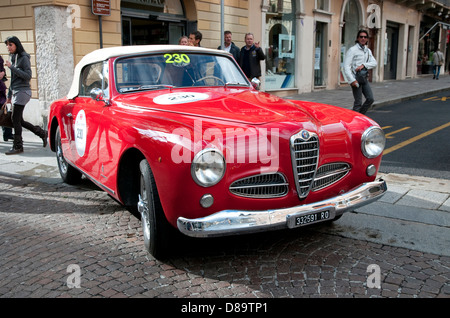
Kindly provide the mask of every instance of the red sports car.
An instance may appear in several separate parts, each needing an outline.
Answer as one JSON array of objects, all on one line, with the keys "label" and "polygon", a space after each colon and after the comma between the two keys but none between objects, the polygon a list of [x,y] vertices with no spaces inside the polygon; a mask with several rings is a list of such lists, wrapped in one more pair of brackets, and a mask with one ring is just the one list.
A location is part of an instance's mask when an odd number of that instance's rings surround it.
[{"label": "red sports car", "polygon": [[230,54],[222,51],[182,46],[130,46],[101,49],[86,55],[75,68],[73,83],[67,97],[53,102],[49,115],[49,133],[51,149],[56,152],[60,173],[64,182],[75,185],[83,174],[125,206],[141,214],[145,247],[156,258],[169,254],[172,240],[182,234],[195,237],[208,237],[298,227],[319,222],[336,220],[345,212],[374,201],[387,192],[386,182],[376,179],[385,143],[384,134],[377,123],[365,116],[350,110],[317,103],[287,100],[258,91],[256,82],[250,83]]}]

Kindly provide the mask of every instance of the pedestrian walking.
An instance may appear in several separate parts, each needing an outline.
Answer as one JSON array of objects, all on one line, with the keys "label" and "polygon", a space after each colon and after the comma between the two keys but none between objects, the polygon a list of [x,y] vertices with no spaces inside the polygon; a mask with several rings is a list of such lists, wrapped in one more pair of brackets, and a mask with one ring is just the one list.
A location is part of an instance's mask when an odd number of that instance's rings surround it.
[{"label": "pedestrian walking", "polygon": [[254,35],[251,33],[247,33],[245,36],[245,41],[246,45],[241,48],[239,64],[247,77],[250,81],[255,77],[259,79],[261,75],[261,68],[260,61],[265,60],[265,56],[260,46],[259,42],[254,43]]},{"label": "pedestrian walking", "polygon": [[[6,94],[7,88],[5,84],[7,80],[6,73],[4,66],[4,61],[2,57],[0,55],[0,107],[6,103],[7,99]],[[12,129],[13,128],[7,127],[2,127],[3,135],[3,139],[6,143],[9,139],[13,140]]]},{"label": "pedestrian walking", "polygon": [[[232,54],[236,61],[239,63],[240,50],[232,41],[232,32],[230,31],[225,31],[224,34],[224,46],[223,50]],[[217,50],[221,50],[223,46],[219,46]]]},{"label": "pedestrian walking", "polygon": [[[368,79],[368,70],[375,68],[377,66],[377,62],[373,56],[372,52],[367,46],[369,38],[368,32],[364,30],[360,30],[357,35],[356,44],[349,49],[345,56],[344,63],[344,72],[348,82],[351,85],[354,98],[353,110],[365,114],[372,104],[373,104],[374,100],[373,94]],[[365,100],[364,105],[362,102],[362,97],[364,94]]]},{"label": "pedestrian walking", "polygon": [[10,60],[6,61],[5,64],[10,70],[11,74],[11,80],[6,102],[11,103],[13,111],[12,117],[14,132],[14,136],[13,145],[11,149],[4,154],[9,155],[23,153],[22,127],[23,127],[31,131],[43,140],[43,146],[46,147],[47,143],[47,131],[38,126],[35,126],[28,122],[24,121],[23,116],[24,109],[31,97],[31,89],[30,82],[32,75],[30,60],[30,56],[24,49],[19,39],[15,36],[10,36],[4,41],[10,54]]},{"label": "pedestrian walking", "polygon": [[434,53],[432,57],[433,61],[433,79],[439,80],[439,77],[442,65],[444,64],[444,58],[443,54],[438,47],[436,51]]}]

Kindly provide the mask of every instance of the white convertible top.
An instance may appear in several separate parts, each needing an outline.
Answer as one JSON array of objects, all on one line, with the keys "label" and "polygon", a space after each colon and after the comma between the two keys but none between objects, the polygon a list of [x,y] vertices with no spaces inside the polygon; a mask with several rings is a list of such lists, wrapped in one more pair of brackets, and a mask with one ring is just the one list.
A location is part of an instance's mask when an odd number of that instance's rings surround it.
[{"label": "white convertible top", "polygon": [[[67,95],[67,99],[74,99],[79,94],[80,75],[83,68],[87,65],[104,61],[114,57],[149,53],[160,52],[187,51],[211,53],[217,53],[218,50],[188,46],[170,45],[138,45],[134,46],[124,46],[99,49],[85,55],[75,67],[73,79],[71,87]],[[226,54],[225,50],[219,52]]]}]

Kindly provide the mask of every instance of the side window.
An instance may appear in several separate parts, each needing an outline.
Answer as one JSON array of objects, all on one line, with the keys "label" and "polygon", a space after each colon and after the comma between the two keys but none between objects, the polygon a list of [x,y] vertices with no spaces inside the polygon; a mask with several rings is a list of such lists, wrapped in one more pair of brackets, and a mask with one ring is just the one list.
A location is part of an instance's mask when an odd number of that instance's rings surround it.
[{"label": "side window", "polygon": [[[80,92],[79,96],[90,96],[90,93],[93,88],[98,88],[102,89],[102,86],[107,96],[108,89],[107,91],[108,84],[107,81],[107,76],[106,63],[105,66],[105,71],[103,65],[103,61],[98,63],[92,64],[87,66],[82,70],[80,88]],[[103,84],[103,79],[105,80]]]}]

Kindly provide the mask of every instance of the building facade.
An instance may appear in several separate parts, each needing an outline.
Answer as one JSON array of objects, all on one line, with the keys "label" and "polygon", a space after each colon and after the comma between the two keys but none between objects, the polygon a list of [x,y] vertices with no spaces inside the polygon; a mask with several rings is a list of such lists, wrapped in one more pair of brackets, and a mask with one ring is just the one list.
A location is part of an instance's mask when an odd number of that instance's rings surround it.
[{"label": "building facade", "polygon": [[[354,43],[359,29],[368,29],[371,38],[369,44],[379,65],[371,74],[371,80],[376,82],[417,77],[431,72],[430,57],[437,47],[449,58],[449,39],[450,7],[447,1],[423,0],[408,1],[400,0],[190,0],[0,0],[0,39],[2,43],[10,35],[18,36],[31,56],[33,73],[32,86],[33,95],[24,115],[29,121],[42,125],[46,124],[48,107],[52,101],[65,95],[70,87],[74,66],[85,54],[102,47],[149,44],[176,44],[180,36],[198,30],[204,35],[200,46],[214,48],[220,46],[222,28],[232,31],[234,43],[240,47],[244,46],[244,35],[251,31],[266,53],[266,59],[263,63],[262,89],[281,96],[285,96],[325,89],[333,89],[347,84],[342,72],[342,63],[346,52]],[[0,46],[0,54],[8,60],[8,53],[5,46]]]}]

